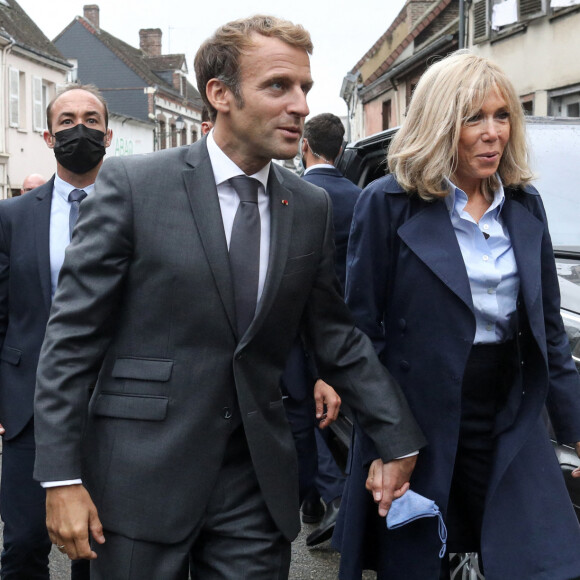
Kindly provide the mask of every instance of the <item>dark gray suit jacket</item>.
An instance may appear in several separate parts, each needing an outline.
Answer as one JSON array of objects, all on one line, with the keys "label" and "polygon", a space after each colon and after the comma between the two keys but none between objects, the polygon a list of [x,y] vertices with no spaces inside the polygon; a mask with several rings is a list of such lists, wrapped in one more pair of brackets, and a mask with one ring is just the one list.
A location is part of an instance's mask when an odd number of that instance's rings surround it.
[{"label": "dark gray suit jacket", "polygon": [[[332,213],[327,193],[273,164],[267,188],[271,197],[271,248],[267,278],[255,318],[244,336],[236,337],[234,303],[226,242],[212,169],[204,140],[193,145],[147,155],[107,160],[101,169],[94,194],[84,202],[72,244],[68,248],[39,365],[36,405],[37,460],[35,478],[46,481],[83,477],[106,529],[134,538],[157,542],[175,542],[185,538],[202,515],[218,474],[230,431],[229,410],[239,408],[257,477],[274,521],[289,540],[299,532],[296,455],[278,384],[288,353],[301,324],[311,341],[320,373],[357,412],[385,461],[421,447],[422,437],[398,388],[380,364],[367,337],[355,328],[342,299],[333,264]],[[87,385],[96,384],[95,392],[87,406]]]},{"label": "dark gray suit jacket", "polygon": [[38,359],[51,307],[51,283],[49,237],[53,178],[44,185],[25,195],[0,202],[0,421],[6,429],[5,438],[11,439],[18,435],[33,416],[33,403]]}]

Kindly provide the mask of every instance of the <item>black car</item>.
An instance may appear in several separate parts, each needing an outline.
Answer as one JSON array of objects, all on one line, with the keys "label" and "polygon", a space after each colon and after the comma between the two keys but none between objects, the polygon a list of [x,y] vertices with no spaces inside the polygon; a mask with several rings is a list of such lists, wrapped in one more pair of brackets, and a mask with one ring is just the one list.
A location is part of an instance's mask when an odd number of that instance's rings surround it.
[{"label": "black car", "polygon": [[[575,188],[580,181],[580,167],[577,160],[580,152],[580,120],[552,118],[529,117],[527,127],[528,138],[532,153],[531,166],[538,178],[534,183],[540,192],[547,213],[554,250],[561,292],[561,312],[576,366],[580,373],[580,202]],[[347,145],[337,163],[338,169],[348,178],[362,188],[387,173],[386,154],[389,144],[397,128],[384,131]],[[570,474],[580,463],[573,448],[553,442],[577,516],[580,521],[580,479],[573,479]],[[351,439],[352,425],[346,415],[342,415],[331,427],[333,432],[335,445],[333,450],[337,456],[344,458]]]}]

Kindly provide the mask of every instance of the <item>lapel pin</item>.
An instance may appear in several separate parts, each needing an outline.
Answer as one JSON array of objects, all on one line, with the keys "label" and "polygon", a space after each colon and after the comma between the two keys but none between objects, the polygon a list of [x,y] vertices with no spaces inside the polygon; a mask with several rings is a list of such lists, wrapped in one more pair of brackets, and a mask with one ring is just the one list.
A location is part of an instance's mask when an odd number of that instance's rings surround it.
[{"label": "lapel pin", "polygon": [[286,206],[288,206],[288,200],[284,199],[283,199],[281,203]]}]

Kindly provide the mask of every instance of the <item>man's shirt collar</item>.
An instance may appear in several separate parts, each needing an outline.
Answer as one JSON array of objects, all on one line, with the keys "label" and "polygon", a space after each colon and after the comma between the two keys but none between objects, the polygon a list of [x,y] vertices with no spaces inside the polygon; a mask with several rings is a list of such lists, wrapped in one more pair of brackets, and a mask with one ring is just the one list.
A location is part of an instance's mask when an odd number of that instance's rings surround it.
[{"label": "man's shirt collar", "polygon": [[68,203],[68,197],[71,191],[75,189],[83,189],[89,196],[94,190],[94,183],[84,187],[78,188],[66,182],[55,173],[54,186],[54,192],[64,200]]},{"label": "man's shirt collar", "polygon": [[[220,185],[233,177],[245,174],[221,149],[217,144],[213,136],[213,128],[207,136],[207,147],[214,175],[216,186]],[[265,191],[267,191],[267,183],[270,170],[271,162],[268,162],[264,167],[250,177],[257,179],[263,186]]]},{"label": "man's shirt collar", "polygon": [[320,164],[311,165],[310,167],[306,168],[303,174],[304,175],[305,175],[312,170],[317,169],[323,168],[326,169],[335,169],[335,166],[330,164],[322,163],[318,163]]}]

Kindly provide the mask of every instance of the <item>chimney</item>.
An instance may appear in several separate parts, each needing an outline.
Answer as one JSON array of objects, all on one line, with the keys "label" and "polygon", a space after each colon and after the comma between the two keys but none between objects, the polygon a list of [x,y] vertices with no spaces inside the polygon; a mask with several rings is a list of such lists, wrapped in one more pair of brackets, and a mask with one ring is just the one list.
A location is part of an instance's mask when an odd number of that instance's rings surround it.
[{"label": "chimney", "polygon": [[100,29],[99,16],[99,6],[95,4],[90,5],[86,5],[83,7],[84,13],[84,18],[90,22],[96,29]]},{"label": "chimney", "polygon": [[139,29],[140,43],[140,49],[148,56],[161,56],[162,52],[162,31],[159,27],[154,29]]}]

